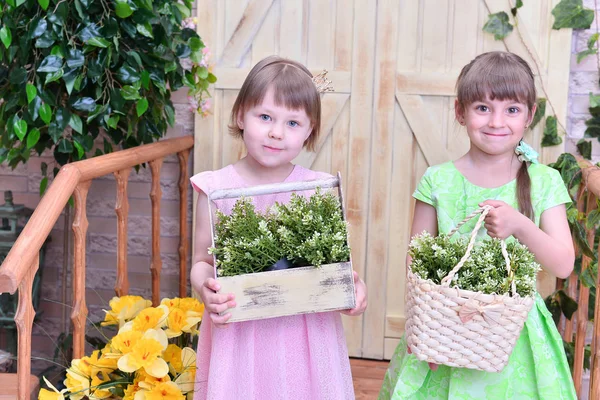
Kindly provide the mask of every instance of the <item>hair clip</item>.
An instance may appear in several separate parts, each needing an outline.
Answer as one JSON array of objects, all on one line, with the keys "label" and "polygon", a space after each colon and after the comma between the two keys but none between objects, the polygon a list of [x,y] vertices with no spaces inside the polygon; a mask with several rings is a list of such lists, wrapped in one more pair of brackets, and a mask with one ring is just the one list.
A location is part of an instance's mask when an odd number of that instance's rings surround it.
[{"label": "hair clip", "polygon": [[517,154],[519,161],[523,162],[538,163],[538,154],[532,147],[527,144],[522,140],[521,140],[515,149],[515,154]]},{"label": "hair clip", "polygon": [[331,86],[332,82],[327,77],[326,79],[327,70],[323,70],[322,72],[312,78],[312,80],[316,88],[319,93],[329,92],[333,92],[334,90],[333,86]]}]

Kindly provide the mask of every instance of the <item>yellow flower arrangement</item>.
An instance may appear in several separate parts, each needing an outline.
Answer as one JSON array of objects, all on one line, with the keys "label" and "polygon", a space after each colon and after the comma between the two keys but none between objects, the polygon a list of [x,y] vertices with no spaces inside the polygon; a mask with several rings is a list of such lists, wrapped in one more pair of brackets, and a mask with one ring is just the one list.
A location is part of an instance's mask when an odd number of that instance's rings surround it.
[{"label": "yellow flower arrangement", "polygon": [[65,389],[59,390],[44,378],[48,388],[40,389],[38,400],[89,399],[106,399],[143,400],[163,399],[176,400],[193,398],[196,363],[196,354],[193,349],[184,345],[193,336],[198,334],[198,326],[201,321],[204,307],[198,300],[191,298],[182,298],[164,299],[159,307],[151,307],[151,302],[139,296],[113,297],[109,304],[110,308],[100,326],[116,326],[119,330],[106,344],[102,350],[96,350],[89,356],[74,360],[66,371],[66,378],[63,382]]}]

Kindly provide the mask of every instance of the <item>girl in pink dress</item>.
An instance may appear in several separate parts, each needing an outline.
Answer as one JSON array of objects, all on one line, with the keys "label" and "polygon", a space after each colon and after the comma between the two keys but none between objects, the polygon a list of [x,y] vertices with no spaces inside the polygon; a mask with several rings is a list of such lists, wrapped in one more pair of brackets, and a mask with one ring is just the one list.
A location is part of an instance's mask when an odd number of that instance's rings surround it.
[{"label": "girl in pink dress", "polygon": [[[226,324],[230,314],[220,314],[237,305],[233,294],[219,293],[219,283],[214,278],[213,259],[207,250],[211,245],[211,234],[206,194],[217,189],[234,188],[264,184],[319,179],[330,175],[309,170],[290,162],[305,148],[313,150],[318,138],[321,112],[320,96],[308,70],[297,62],[273,56],[261,61],[251,70],[242,87],[232,109],[230,133],[243,139],[248,154],[239,161],[220,170],[203,172],[191,177],[192,186],[200,193],[197,205],[195,252],[191,274],[191,284],[204,302],[206,311],[201,325],[197,356],[196,390],[194,399],[237,400],[261,399],[310,400],[326,399],[337,400],[354,399],[352,378],[340,313],[334,312],[308,314]],[[343,311],[347,315],[360,315],[366,307],[366,286],[354,272],[357,304],[355,309]],[[257,210],[263,211],[275,202],[286,202],[291,197],[289,193],[258,196],[253,199]],[[236,199],[215,200],[216,207],[225,214],[230,213]]]}]

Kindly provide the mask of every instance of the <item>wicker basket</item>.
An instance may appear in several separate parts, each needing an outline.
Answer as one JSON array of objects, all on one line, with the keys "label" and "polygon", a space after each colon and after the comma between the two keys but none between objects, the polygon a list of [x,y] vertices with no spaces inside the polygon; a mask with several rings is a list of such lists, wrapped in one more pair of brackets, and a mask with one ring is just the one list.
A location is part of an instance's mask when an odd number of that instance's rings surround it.
[{"label": "wicker basket", "polygon": [[[534,297],[522,297],[517,294],[515,282],[511,283],[512,296],[504,295],[486,294],[449,287],[454,276],[462,267],[469,257],[474,245],[477,233],[491,207],[487,206],[477,210],[460,223],[450,234],[454,234],[464,223],[479,214],[481,214],[472,233],[466,253],[457,265],[442,281],[440,285],[417,277],[408,266],[406,339],[412,353],[420,360],[455,367],[460,367],[492,372],[499,372],[505,367],[534,301]],[[505,241],[502,241],[502,251],[510,277],[514,277],[507,254]]]}]

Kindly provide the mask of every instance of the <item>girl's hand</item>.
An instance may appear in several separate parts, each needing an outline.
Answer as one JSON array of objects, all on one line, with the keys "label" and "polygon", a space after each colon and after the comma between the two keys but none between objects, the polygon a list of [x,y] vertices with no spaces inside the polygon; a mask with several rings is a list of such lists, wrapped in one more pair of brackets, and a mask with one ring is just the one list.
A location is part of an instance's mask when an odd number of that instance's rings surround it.
[{"label": "girl's hand", "polygon": [[355,286],[356,304],[355,308],[347,310],[341,310],[340,312],[347,315],[352,316],[356,316],[362,314],[366,308],[367,304],[367,291],[365,283],[360,279],[357,272],[353,270],[353,275]]},{"label": "girl's hand", "polygon": [[230,308],[234,308],[236,304],[234,300],[234,294],[220,294],[216,293],[220,288],[220,286],[216,280],[212,278],[207,278],[201,288],[199,294],[205,306],[205,308],[209,313],[212,323],[219,328],[225,328],[229,326],[226,323],[230,318],[232,314],[218,315]]},{"label": "girl's hand", "polygon": [[[432,371],[436,371],[438,369],[439,365],[437,364],[428,362],[429,367]],[[407,352],[408,354],[412,354],[412,352],[409,346],[407,346]]]},{"label": "girl's hand", "polygon": [[524,221],[523,219],[527,219],[525,216],[503,201],[495,200],[488,200],[479,204],[480,207],[487,205],[494,207],[494,208],[490,210],[485,219],[485,227],[489,236],[493,238],[504,239],[512,235],[514,236],[518,228],[523,225]]}]

